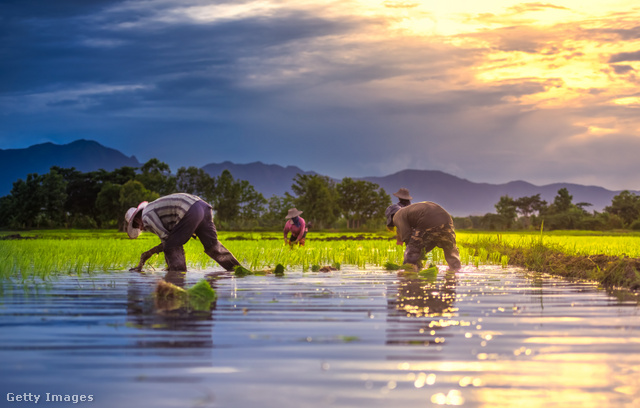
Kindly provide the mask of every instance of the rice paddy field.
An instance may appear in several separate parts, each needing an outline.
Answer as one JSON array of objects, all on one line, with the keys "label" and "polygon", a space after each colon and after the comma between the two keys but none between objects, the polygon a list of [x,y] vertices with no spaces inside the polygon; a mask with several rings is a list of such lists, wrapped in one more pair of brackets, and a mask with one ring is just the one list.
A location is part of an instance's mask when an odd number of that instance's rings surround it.
[{"label": "rice paddy field", "polygon": [[[129,240],[125,234],[114,231],[38,231],[18,234],[4,233],[0,237],[21,237],[21,239],[0,239],[0,279],[26,280],[39,278],[45,279],[58,274],[89,274],[101,271],[126,270],[136,265],[141,253],[159,242],[155,235],[144,233],[136,240]],[[311,233],[306,245],[292,250],[284,244],[281,233],[220,232],[219,239],[238,259],[247,269],[254,270],[273,267],[279,263],[289,270],[309,271],[314,265],[349,265],[365,271],[368,267],[381,267],[388,263],[402,264],[404,247],[396,245],[392,233]],[[524,249],[540,244],[551,247],[566,254],[585,256],[593,255],[624,256],[640,259],[640,235],[622,234],[603,234],[567,232],[539,233],[506,233],[457,231],[462,265],[507,265],[510,259],[502,253],[474,249],[478,243],[496,243]],[[203,253],[201,244],[193,238],[185,247],[188,268],[200,270],[214,267],[216,263]],[[441,265],[445,262],[442,250],[437,248],[428,254],[427,263]],[[164,259],[161,253],[146,262],[149,269],[162,270],[165,266]]]},{"label": "rice paddy field", "polygon": [[[567,279],[518,267],[500,249],[505,242],[524,251],[541,244],[588,257],[605,254],[611,257],[637,256],[638,237],[624,234],[592,235],[457,232],[463,266],[459,272],[449,272],[439,248],[428,254],[427,262],[436,265],[418,273],[389,269],[388,264],[402,264],[403,250],[388,232],[363,234],[310,233],[305,247],[288,248],[279,233],[221,232],[220,239],[253,274],[228,273],[203,253],[201,244],[193,239],[185,246],[189,272],[166,272],[163,254],[152,257],[142,273],[128,270],[137,264],[140,254],[158,243],[156,236],[145,234],[135,241],[116,231],[23,231],[2,234],[0,243],[0,406],[23,408],[39,404],[51,408],[85,407],[236,408],[367,408],[460,406],[465,408],[540,407],[634,408],[640,406],[640,293],[607,287],[590,280]],[[284,274],[270,273],[278,265],[284,266]]]}]

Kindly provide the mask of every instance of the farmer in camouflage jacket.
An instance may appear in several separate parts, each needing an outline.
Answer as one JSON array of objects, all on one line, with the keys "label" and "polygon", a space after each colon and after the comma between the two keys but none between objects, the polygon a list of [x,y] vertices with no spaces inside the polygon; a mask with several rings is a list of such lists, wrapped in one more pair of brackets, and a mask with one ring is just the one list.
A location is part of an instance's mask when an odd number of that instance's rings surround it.
[{"label": "farmer in camouflage jacket", "polygon": [[443,249],[446,260],[451,270],[458,270],[461,266],[452,217],[444,208],[434,202],[420,202],[403,207],[398,204],[390,205],[385,212],[387,219],[387,228],[396,227],[398,245],[406,244],[404,255],[404,263],[416,265],[418,269],[422,268],[422,262],[424,258],[423,249],[427,254],[437,246]]}]

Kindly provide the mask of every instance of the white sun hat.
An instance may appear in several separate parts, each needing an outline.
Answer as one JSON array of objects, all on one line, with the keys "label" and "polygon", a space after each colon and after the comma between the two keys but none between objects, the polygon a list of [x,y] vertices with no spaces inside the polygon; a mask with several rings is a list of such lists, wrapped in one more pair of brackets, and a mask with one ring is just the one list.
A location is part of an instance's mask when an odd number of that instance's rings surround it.
[{"label": "white sun hat", "polygon": [[143,201],[136,207],[131,207],[125,215],[125,219],[127,223],[127,233],[130,238],[133,239],[137,238],[141,232],[140,228],[134,228],[132,222],[136,215],[141,211],[148,205],[148,201]]}]

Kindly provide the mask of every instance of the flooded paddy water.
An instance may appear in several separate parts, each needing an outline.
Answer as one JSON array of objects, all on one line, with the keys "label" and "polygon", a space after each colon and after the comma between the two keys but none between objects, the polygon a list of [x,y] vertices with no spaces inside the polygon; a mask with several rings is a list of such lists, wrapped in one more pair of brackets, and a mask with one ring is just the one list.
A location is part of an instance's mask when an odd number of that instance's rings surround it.
[{"label": "flooded paddy water", "polygon": [[469,407],[640,407],[640,309],[637,295],[613,296],[587,282],[574,282],[494,266],[468,267],[453,275],[442,268],[431,281],[378,269],[343,269],[326,273],[288,271],[283,278],[271,275],[237,278],[228,273],[211,270],[189,272],[183,280],[179,274],[166,277],[175,283],[189,286],[206,277],[219,295],[209,312],[188,312],[172,309],[153,298],[155,284],[165,273],[116,272],[89,276],[57,278],[36,286],[3,282],[0,300],[0,406],[93,407],[401,407],[458,406]]}]

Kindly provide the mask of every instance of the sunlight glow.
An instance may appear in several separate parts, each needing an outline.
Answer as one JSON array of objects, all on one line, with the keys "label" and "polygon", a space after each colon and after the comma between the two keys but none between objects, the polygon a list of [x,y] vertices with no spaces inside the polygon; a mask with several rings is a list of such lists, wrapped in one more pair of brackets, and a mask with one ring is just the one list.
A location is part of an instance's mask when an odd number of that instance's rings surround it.
[{"label": "sunlight glow", "polygon": [[[640,68],[634,61],[622,61],[613,66],[610,61],[619,62],[612,58],[625,53],[633,53],[640,48],[640,40],[617,41],[624,31],[635,31],[640,13],[640,8],[630,1],[605,2],[568,0],[545,3],[497,0],[485,2],[469,1],[441,2],[428,2],[401,0],[373,1],[358,1],[367,14],[380,13],[388,23],[389,34],[400,37],[421,38],[425,44],[446,44],[483,55],[474,63],[475,79],[479,84],[498,84],[507,81],[537,81],[546,88],[539,93],[510,97],[508,101],[539,108],[565,107],[569,105],[579,106],[594,102],[593,90],[601,90],[611,97],[637,88],[636,70]],[[638,97],[613,99],[616,105],[638,106]]]}]

